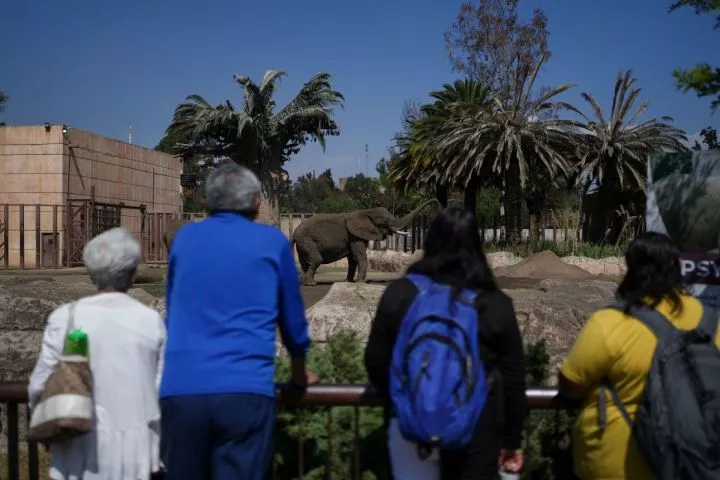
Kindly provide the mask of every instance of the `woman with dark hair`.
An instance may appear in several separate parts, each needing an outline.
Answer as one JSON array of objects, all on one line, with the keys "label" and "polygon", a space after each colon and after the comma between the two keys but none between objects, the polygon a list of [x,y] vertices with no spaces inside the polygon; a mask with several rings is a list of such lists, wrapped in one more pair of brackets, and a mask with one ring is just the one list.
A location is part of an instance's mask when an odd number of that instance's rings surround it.
[{"label": "woman with dark hair", "polygon": [[[628,314],[632,307],[649,307],[660,313],[677,329],[690,330],[697,327],[703,314],[703,305],[683,289],[679,258],[679,251],[668,237],[660,233],[648,232],[635,237],[625,253],[627,271],[616,292],[617,299],[627,304],[624,311],[612,308],[601,309],[591,316],[577,338],[559,373],[559,392],[569,398],[584,401],[573,435],[575,474],[583,480],[597,479],[618,480],[649,480],[655,477],[642,457],[619,407],[613,401],[605,401],[601,410],[600,394],[607,395],[601,388],[608,382],[613,386],[629,415],[633,418],[644,396],[646,382],[657,342],[655,335],[638,319]],[[715,340],[720,347],[720,335]],[[600,421],[604,412],[605,422]]]},{"label": "woman with dark hair", "polygon": [[[407,273],[427,276],[435,283],[451,287],[453,300],[463,291],[476,292],[473,308],[477,311],[479,355],[488,377],[489,393],[470,443],[466,448],[430,452],[421,456],[416,445],[408,441],[401,435],[393,405],[389,410],[389,448],[395,479],[424,480],[497,479],[499,470],[518,471],[524,466],[521,446],[523,426],[526,412],[525,373],[523,345],[512,301],[509,297],[499,290],[487,261],[477,223],[473,214],[463,209],[449,208],[441,211],[433,220],[427,233],[423,258],[409,268]],[[394,348],[403,319],[419,293],[418,288],[407,276],[390,283],[382,297],[374,319],[365,353],[365,362],[370,380],[381,394],[388,395],[390,388],[390,367]]]}]

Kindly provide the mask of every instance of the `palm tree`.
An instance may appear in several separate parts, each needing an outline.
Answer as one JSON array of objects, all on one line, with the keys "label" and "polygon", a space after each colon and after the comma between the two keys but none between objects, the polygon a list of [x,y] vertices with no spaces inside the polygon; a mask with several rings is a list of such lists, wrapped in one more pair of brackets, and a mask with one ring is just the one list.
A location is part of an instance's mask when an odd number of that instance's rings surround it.
[{"label": "palm tree", "polygon": [[[0,112],[4,111],[5,107],[5,105],[9,97],[2,91],[0,91]],[[4,122],[0,122],[0,126],[4,126],[5,124]]]},{"label": "palm tree", "polygon": [[[391,164],[390,178],[394,181],[419,187],[431,182],[436,185],[436,195],[443,205],[447,205],[447,189],[453,186],[443,178],[444,166],[456,154],[462,154],[462,151],[453,152],[445,150],[441,156],[437,150],[439,140],[438,133],[448,121],[489,111],[492,105],[492,96],[489,88],[471,79],[455,80],[454,84],[444,84],[442,90],[431,92],[430,96],[436,101],[422,106],[417,117],[405,120],[409,122],[405,134],[396,137],[397,156]],[[464,182],[465,190],[465,204],[471,211],[476,211],[477,177],[472,177],[469,182]]]},{"label": "palm tree", "polygon": [[178,145],[175,152],[186,155],[197,153],[227,158],[253,169],[263,181],[265,201],[270,210],[270,223],[279,224],[279,187],[287,177],[287,172],[282,168],[286,161],[309,141],[317,142],[325,149],[326,136],[339,135],[339,130],[333,118],[334,108],[343,105],[344,98],[341,93],[332,89],[331,74],[323,72],[314,75],[285,107],[276,112],[276,104],[273,98],[279,81],[286,73],[268,69],[259,85],[246,76],[235,75],[234,80],[243,89],[243,103],[239,110],[228,100],[216,106],[212,105],[199,95],[191,95],[175,109],[172,124],[168,127],[167,134],[179,138],[191,138],[193,143]]},{"label": "palm tree", "polygon": [[663,117],[659,120],[654,118],[637,123],[638,118],[647,111],[648,102],[644,101],[633,110],[641,89],[634,87],[636,80],[629,71],[619,72],[615,84],[611,111],[609,117],[605,116],[597,100],[589,93],[581,93],[594,115],[592,119],[577,109],[572,109],[584,119],[578,126],[578,132],[580,148],[578,152],[580,177],[585,183],[585,191],[593,182],[597,187],[597,203],[602,209],[591,224],[590,238],[595,241],[602,240],[608,227],[612,238],[621,230],[616,217],[616,211],[633,206],[628,204],[644,201],[644,196],[636,193],[644,193],[646,186],[647,160],[650,155],[666,151],[686,151],[687,138],[684,131],[669,124],[673,118]]},{"label": "palm tree", "polygon": [[538,65],[531,70],[517,72],[512,91],[505,102],[495,97],[493,110],[455,119],[445,123],[438,133],[440,139],[439,152],[452,152],[452,160],[445,165],[443,178],[452,183],[464,181],[474,176],[481,178],[495,176],[501,181],[505,191],[504,197],[507,238],[512,242],[520,241],[521,230],[521,217],[523,193],[531,170],[544,171],[551,177],[568,171],[567,153],[577,143],[572,131],[574,123],[570,120],[559,119],[554,113],[572,107],[566,103],[553,101],[556,97],[574,86],[569,84],[542,91],[533,98],[534,84],[545,58],[542,58]]}]

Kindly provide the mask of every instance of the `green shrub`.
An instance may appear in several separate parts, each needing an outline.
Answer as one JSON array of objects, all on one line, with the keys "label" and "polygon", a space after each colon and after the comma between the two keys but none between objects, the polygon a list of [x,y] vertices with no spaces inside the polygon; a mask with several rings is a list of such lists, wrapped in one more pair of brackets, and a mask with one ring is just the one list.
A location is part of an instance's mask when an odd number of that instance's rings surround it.
[{"label": "green shrub", "polygon": [[[329,478],[338,479],[352,478],[354,468],[355,428],[355,414],[359,415],[358,420],[360,463],[359,468],[362,480],[389,479],[385,438],[383,427],[383,409],[374,407],[334,407],[330,408],[307,408],[288,410],[279,413],[275,459],[276,477],[286,479],[299,478],[298,442],[303,442],[304,478],[308,480],[328,478],[327,467],[332,468]],[[334,334],[325,345],[313,348],[308,355],[308,368],[317,374],[324,383],[363,384],[368,382],[363,361],[363,346],[356,332],[348,330]],[[290,371],[288,358],[278,360],[277,382],[287,381]],[[331,449],[328,444],[328,429],[331,434]]]},{"label": "green shrub", "polygon": [[[572,471],[571,430],[576,418],[575,413],[564,410],[531,410],[526,418],[523,446],[526,462],[522,479],[559,480],[574,479]],[[549,379],[549,356],[545,339],[535,343],[526,345],[526,381],[529,386],[547,386]]]},{"label": "green shrub", "polygon": [[489,253],[501,251],[508,251],[520,257],[526,257],[542,251],[551,251],[560,257],[571,256],[579,256],[597,259],[601,259],[611,257],[624,257],[625,245],[618,246],[607,244],[573,243],[561,243],[549,241],[538,241],[533,243],[526,242],[516,245],[489,242],[485,244],[485,250]]},{"label": "green shrub", "polygon": [[[353,478],[355,451],[355,413],[358,417],[360,471],[362,480],[389,479],[389,464],[387,458],[386,438],[383,425],[383,409],[374,407],[345,407],[321,408],[289,408],[279,413],[274,463],[276,478],[291,479],[299,478],[299,462],[298,443],[303,440],[303,462],[304,478],[311,480],[326,478],[328,465],[332,470],[329,478],[338,479]],[[527,464],[523,478],[538,480],[556,480],[572,478],[569,433],[573,417],[566,411],[532,411],[527,418],[524,445]],[[308,366],[326,383],[363,384],[368,382],[363,361],[363,346],[355,331],[343,331],[332,336],[326,344],[312,349],[308,357]],[[529,385],[547,385],[549,373],[549,355],[544,341],[526,346],[527,364],[527,380]],[[289,360],[285,358],[279,360],[276,376],[278,383],[289,379]],[[328,448],[328,422],[331,427],[331,449]]]}]

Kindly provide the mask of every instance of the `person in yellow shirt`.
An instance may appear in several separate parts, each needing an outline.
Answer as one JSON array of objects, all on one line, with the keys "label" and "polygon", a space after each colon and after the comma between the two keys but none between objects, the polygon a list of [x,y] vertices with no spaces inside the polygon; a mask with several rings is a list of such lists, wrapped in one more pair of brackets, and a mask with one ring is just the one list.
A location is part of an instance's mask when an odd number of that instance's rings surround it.
[{"label": "person in yellow shirt", "polygon": [[[646,382],[657,342],[655,335],[640,321],[620,310],[607,307],[594,313],[582,329],[560,370],[558,384],[561,395],[584,402],[573,433],[574,472],[581,480],[651,480],[656,479],[631,436],[630,428],[618,407],[603,388],[601,394],[606,395],[605,410],[600,404],[601,382],[608,378],[632,419],[644,397]],[[663,315],[678,329],[689,330],[698,327],[703,311],[703,304],[683,290],[679,261],[679,252],[668,237],[658,233],[648,232],[637,237],[629,246],[626,252],[627,273],[617,289],[617,298],[633,306],[648,305]],[[720,332],[716,337],[716,343],[720,348]],[[606,413],[605,423],[599,416]]]}]

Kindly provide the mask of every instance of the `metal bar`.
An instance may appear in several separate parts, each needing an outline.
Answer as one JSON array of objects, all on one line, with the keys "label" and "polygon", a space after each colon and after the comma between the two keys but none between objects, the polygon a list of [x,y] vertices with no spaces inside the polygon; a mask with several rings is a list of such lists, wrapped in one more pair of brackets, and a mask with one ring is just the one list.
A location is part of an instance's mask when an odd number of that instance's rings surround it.
[{"label": "metal bar", "polygon": [[64,244],[65,262],[65,266],[70,267],[71,265],[71,228],[70,224],[72,220],[71,213],[72,208],[72,204],[68,202],[65,207],[66,209],[65,213],[64,232]]},{"label": "metal bar", "polygon": [[19,231],[20,239],[19,237],[20,259],[20,269],[25,269],[25,256],[24,219],[24,205],[20,203],[19,208]]},{"label": "metal bar", "polygon": [[299,430],[300,432],[300,437],[298,443],[298,473],[301,480],[304,478],[305,469],[304,464],[304,457],[305,435],[305,428],[304,415],[300,415],[298,418],[300,422]]},{"label": "metal bar", "polygon": [[57,227],[58,227],[58,205],[53,205],[53,239],[55,247],[55,254],[53,258],[53,268],[57,269],[59,265],[60,261],[60,254],[59,235]]},{"label": "metal bar", "polygon": [[360,471],[360,435],[359,420],[360,414],[359,407],[354,407],[354,457],[353,466],[354,474],[353,478],[356,480],[361,480]]},{"label": "metal bar", "polygon": [[[39,480],[39,460],[38,447],[37,443],[33,442],[28,442],[28,480]],[[30,425],[31,411],[28,407],[26,410],[27,425]]]},{"label": "metal bar", "polygon": [[[287,406],[385,406],[387,400],[378,394],[372,386],[360,384],[321,384],[313,385],[304,390],[300,390],[295,386],[288,384],[277,384],[277,400]],[[534,409],[559,409],[576,408],[577,404],[559,396],[557,389],[548,387],[531,387],[526,390],[527,402],[528,407]],[[13,402],[22,403],[27,402],[27,382],[0,382],[0,402]]]},{"label": "metal bar", "polygon": [[36,204],[35,209],[35,254],[36,262],[35,267],[36,269],[41,268],[41,217],[41,208],[39,204]]},{"label": "metal bar", "polygon": [[7,270],[9,267],[9,230],[8,226],[9,212],[9,205],[5,203],[3,210],[3,268]]},{"label": "metal bar", "polygon": [[8,452],[8,480],[20,480],[19,469],[19,425],[18,402],[11,402],[7,404],[7,438],[8,444],[7,448]]},{"label": "metal bar", "polygon": [[334,467],[332,442],[333,424],[332,408],[328,408],[326,416],[326,421],[327,443],[328,441],[327,450],[327,468],[326,470],[327,478],[331,480],[333,479],[333,473]]}]

